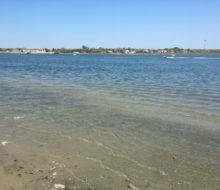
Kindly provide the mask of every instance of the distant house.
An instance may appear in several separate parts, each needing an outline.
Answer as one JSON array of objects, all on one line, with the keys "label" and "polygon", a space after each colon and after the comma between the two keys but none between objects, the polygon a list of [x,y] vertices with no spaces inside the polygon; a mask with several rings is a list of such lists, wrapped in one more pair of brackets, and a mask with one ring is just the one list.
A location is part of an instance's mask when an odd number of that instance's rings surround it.
[{"label": "distant house", "polygon": [[148,49],[144,49],[145,54],[146,53],[150,53],[150,50]]},{"label": "distant house", "polygon": [[161,49],[163,50],[159,50],[158,53],[162,53],[163,54],[167,53],[167,50]]},{"label": "distant house", "polygon": [[124,50],[125,55],[126,54],[129,54],[130,52],[130,50]]}]

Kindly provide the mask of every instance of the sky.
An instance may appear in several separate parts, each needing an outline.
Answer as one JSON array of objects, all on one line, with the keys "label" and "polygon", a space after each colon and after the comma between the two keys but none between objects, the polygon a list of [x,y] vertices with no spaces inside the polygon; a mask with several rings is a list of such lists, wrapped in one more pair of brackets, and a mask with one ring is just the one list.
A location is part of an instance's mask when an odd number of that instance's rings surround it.
[{"label": "sky", "polygon": [[106,48],[119,48],[123,47],[142,48],[170,48],[175,47],[196,49],[204,47],[204,40],[206,40],[206,49],[220,49],[220,0],[79,0],[0,0],[0,48],[81,48],[82,45],[97,48],[101,47]]}]

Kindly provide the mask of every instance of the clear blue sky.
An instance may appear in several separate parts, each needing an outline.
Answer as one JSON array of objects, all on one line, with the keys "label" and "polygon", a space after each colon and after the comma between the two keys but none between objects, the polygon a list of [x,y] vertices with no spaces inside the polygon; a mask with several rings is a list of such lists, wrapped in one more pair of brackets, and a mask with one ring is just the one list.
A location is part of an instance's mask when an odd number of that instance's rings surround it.
[{"label": "clear blue sky", "polygon": [[91,47],[109,47],[113,48],[122,47],[149,48],[182,47],[183,48],[203,48],[203,42],[207,39],[207,48],[220,48],[220,0],[79,0],[0,0],[0,47],[52,48],[59,48],[63,47],[68,48],[78,48],[84,45]]}]

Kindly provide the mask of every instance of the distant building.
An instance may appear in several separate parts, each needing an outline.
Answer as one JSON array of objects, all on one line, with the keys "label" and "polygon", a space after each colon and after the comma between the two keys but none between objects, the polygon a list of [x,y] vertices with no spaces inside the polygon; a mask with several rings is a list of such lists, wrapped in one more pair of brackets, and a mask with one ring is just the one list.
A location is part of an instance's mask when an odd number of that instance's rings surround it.
[{"label": "distant building", "polygon": [[124,50],[124,53],[127,54],[136,54],[136,51],[134,50],[129,50],[128,49]]},{"label": "distant building", "polygon": [[125,55],[126,54],[129,54],[130,52],[130,50],[124,50]]},{"label": "distant building", "polygon": [[166,50],[162,49],[164,50],[159,50],[158,53],[162,53],[163,54],[167,53],[167,50]]},{"label": "distant building", "polygon": [[151,50],[147,49],[142,50],[146,53],[150,53],[150,51]]}]

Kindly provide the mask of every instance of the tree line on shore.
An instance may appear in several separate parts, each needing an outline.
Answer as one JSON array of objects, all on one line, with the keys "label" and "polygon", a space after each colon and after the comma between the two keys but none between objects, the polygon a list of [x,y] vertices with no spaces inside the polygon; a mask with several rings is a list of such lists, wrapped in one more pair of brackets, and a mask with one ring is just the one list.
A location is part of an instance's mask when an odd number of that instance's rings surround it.
[{"label": "tree line on shore", "polygon": [[57,48],[47,49],[49,48],[37,49],[17,48],[0,48],[0,53],[43,53],[64,54],[205,54],[203,53],[212,54],[220,54],[220,49],[185,49],[177,47],[171,48],[157,49],[131,48],[130,47],[126,48],[101,48],[103,47],[95,48],[90,48],[84,45],[80,48],[71,49],[65,48]]}]

